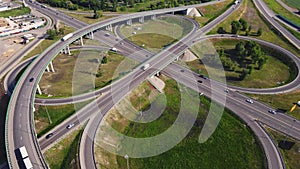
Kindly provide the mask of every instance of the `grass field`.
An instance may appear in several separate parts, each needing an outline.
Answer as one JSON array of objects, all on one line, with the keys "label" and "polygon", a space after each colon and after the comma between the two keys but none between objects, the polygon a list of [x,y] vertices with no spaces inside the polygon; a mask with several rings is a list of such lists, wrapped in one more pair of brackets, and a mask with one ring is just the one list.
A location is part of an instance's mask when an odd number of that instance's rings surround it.
[{"label": "grass field", "polygon": [[266,127],[266,128],[268,132],[275,141],[275,142],[277,145],[281,142],[279,141],[284,141],[284,140],[295,143],[291,149],[290,150],[279,148],[279,149],[283,156],[285,163],[285,164],[288,169],[296,169],[300,168],[300,162],[299,164],[300,154],[299,152],[300,148],[300,142],[289,137],[285,137],[287,136],[283,134],[270,128]]},{"label": "grass field", "polygon": [[[41,106],[39,105],[35,107],[36,109],[34,118],[35,124],[35,129],[37,133],[37,136],[40,137],[42,136],[56,126],[69,117],[73,114],[78,110],[83,107],[91,101],[87,101],[85,102],[75,104],[77,105],[72,104],[56,106]],[[50,118],[49,120],[47,113],[48,112]],[[50,120],[51,120],[52,123],[50,123]]]},{"label": "grass field", "polygon": [[[268,41],[281,46],[300,56],[300,52],[298,51],[292,46],[283,38],[282,38],[271,30],[269,27],[260,16],[252,1],[248,0],[247,1],[243,1],[239,9],[229,16],[226,20],[222,22],[218,25],[210,32],[207,34],[216,34],[219,27],[223,27],[229,34],[231,31],[231,22],[235,20],[239,20],[241,18],[245,19],[252,27],[251,31],[249,35],[260,39]],[[256,33],[259,28],[261,28],[263,32],[261,36],[257,37]],[[246,33],[242,31],[239,32],[240,35],[244,35]]]},{"label": "grass field", "polygon": [[224,0],[226,1],[210,5],[200,7],[196,8],[200,11],[203,16],[199,17],[196,18],[196,21],[198,21],[202,27],[203,26],[205,25],[209,22],[221,14],[228,9],[228,7],[235,1],[231,0]]},{"label": "grass field", "polygon": [[275,0],[264,0],[270,9],[276,13],[274,14],[279,14],[283,16],[296,24],[300,26],[300,18],[289,11],[283,7]]},{"label": "grass field", "polygon": [[300,4],[298,0],[281,0],[284,2],[288,5],[296,9],[300,9]]},{"label": "grass field", "polygon": [[[76,95],[90,91],[109,85],[112,81],[117,79],[127,74],[137,63],[125,57],[118,54],[112,52],[98,51],[93,51],[86,50],[82,51],[73,51],[71,56],[63,54],[59,54],[53,61],[55,72],[45,72],[40,82],[40,86],[42,90],[43,96],[37,95],[37,97],[47,97],[49,94],[52,97],[65,97],[69,96]],[[105,55],[108,59],[108,63],[104,64],[98,63],[98,59],[100,62]]]},{"label": "grass field", "polygon": [[78,152],[80,143],[80,139],[83,131],[83,129],[78,129],[73,132],[68,135],[68,136],[51,148],[44,153],[45,158],[48,164],[51,169],[80,169],[78,157]]},{"label": "grass field", "polygon": [[300,100],[299,94],[300,96],[300,90],[297,90],[295,91],[283,94],[269,95],[259,95],[247,94],[251,97],[257,100],[265,103],[269,105],[270,105],[276,109],[279,109],[286,112],[288,114],[300,120],[300,108],[296,108],[291,114],[289,111],[293,105],[293,103],[295,103]]},{"label": "grass field", "polygon": [[[129,161],[130,168],[134,169],[141,168],[199,168],[200,165],[203,168],[266,168],[263,153],[256,141],[250,130],[244,126],[241,122],[230,115],[229,111],[224,112],[220,123],[217,129],[211,137],[205,143],[201,144],[198,143],[198,139],[200,131],[199,127],[201,128],[207,115],[207,111],[209,107],[210,101],[205,98],[201,98],[201,105],[196,122],[194,126],[186,138],[183,139],[180,143],[170,150],[160,155],[148,158],[130,158]],[[132,122],[128,123],[121,120],[121,123],[128,124],[126,128],[123,127],[124,131],[120,131],[128,136],[137,137],[147,137],[156,135],[167,129],[173,123],[177,116],[180,105],[180,96],[179,89],[175,81],[164,78],[166,85],[165,92],[167,100],[167,106],[162,115],[157,120],[145,124]],[[124,157],[114,155],[102,152],[102,156],[105,160],[99,156],[97,160],[98,165],[102,168],[126,168],[126,161]],[[96,152],[99,151],[99,147],[97,147]]]},{"label": "grass field", "polygon": [[[253,71],[249,76],[248,74],[244,80],[240,80],[241,70],[231,71],[225,69],[225,73],[228,84],[244,87],[259,88],[264,88],[278,86],[278,81],[282,84],[287,83],[290,79],[291,74],[288,66],[283,63],[277,58],[271,56],[267,56],[268,60],[261,70],[253,69]],[[229,57],[234,57],[230,51],[235,48],[235,45],[240,41],[230,39],[220,40],[214,39],[210,41],[213,42],[216,49],[224,48],[225,54]],[[200,68],[202,74],[207,75],[205,65],[198,60],[194,60],[186,63],[192,70],[198,73]],[[199,58],[201,54],[197,54]],[[196,51],[198,50],[193,50]]]},{"label": "grass field", "polygon": [[192,24],[188,21],[184,20],[180,18],[168,17],[164,17],[153,21],[153,20],[146,21],[146,22],[142,24],[140,23],[136,23],[131,26],[123,26],[120,30],[123,36],[124,36],[138,45],[147,49],[154,52],[158,52],[159,51],[164,47],[171,44],[172,43],[181,38],[189,32],[192,28]]},{"label": "grass field", "polygon": [[8,18],[9,16],[13,16],[12,17],[26,14],[30,14],[31,11],[30,8],[26,7],[20,7],[22,8],[11,9],[13,10],[4,11],[0,12],[0,17]]},{"label": "grass field", "polygon": [[114,17],[112,16],[104,16],[97,18],[99,19],[94,19],[93,17],[94,13],[88,14],[77,14],[65,12],[65,14],[70,16],[74,18],[89,24],[91,24],[105,20]]}]

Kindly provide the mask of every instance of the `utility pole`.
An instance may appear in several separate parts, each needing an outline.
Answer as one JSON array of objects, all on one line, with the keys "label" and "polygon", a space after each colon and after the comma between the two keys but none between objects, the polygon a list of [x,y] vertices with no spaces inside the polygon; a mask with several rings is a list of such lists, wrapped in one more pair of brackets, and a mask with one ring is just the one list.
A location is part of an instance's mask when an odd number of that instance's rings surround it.
[{"label": "utility pole", "polygon": [[127,163],[127,169],[129,169],[129,156],[127,154],[123,157],[126,159]]}]

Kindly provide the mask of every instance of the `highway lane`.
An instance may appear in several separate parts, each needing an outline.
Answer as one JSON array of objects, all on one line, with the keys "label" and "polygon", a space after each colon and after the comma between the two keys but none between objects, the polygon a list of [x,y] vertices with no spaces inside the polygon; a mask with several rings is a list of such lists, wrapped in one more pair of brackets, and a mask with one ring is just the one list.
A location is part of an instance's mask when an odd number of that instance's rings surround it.
[{"label": "highway lane", "polygon": [[274,14],[274,12],[270,10],[270,8],[266,5],[264,1],[260,0],[253,0],[254,3],[260,13],[266,18],[268,22],[280,32],[285,38],[289,40],[289,42],[293,44],[299,51],[300,49],[300,40],[298,39],[282,26],[273,18]]}]

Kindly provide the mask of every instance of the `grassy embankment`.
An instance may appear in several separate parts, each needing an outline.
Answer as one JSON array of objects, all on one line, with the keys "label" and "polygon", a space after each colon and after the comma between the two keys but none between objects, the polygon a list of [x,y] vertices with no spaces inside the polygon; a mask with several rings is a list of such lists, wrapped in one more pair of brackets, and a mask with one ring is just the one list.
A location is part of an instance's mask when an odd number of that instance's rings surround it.
[{"label": "grassy embankment", "polygon": [[225,1],[210,5],[199,7],[197,8],[201,13],[203,16],[195,18],[198,23],[202,26],[206,25],[208,23],[223,13],[232,5],[234,1],[230,0],[225,0]]},{"label": "grassy embankment", "polygon": [[[275,0],[264,0],[268,6],[275,14],[279,14],[283,16],[290,21],[300,26],[300,17],[297,16],[292,13],[283,7]],[[293,29],[292,29],[284,24],[283,24],[279,22],[281,24],[296,37],[299,39],[300,39],[300,33],[297,31]]]},{"label": "grassy embankment", "polygon": [[[130,168],[160,168],[164,167],[173,168],[199,168],[200,165],[203,168],[232,168],[233,166],[236,168],[265,168],[265,159],[261,150],[250,130],[246,127],[227,110],[224,112],[220,123],[213,135],[205,143],[201,144],[198,143],[198,139],[200,131],[199,128],[203,125],[207,115],[210,103],[208,99],[200,96],[201,103],[197,119],[192,129],[189,133],[187,137],[183,139],[180,143],[170,150],[154,157],[135,159],[129,159]],[[162,115],[156,120],[146,124],[130,122],[121,116],[118,111],[114,110],[115,115],[108,116],[109,122],[117,130],[129,136],[136,137],[149,137],[161,133],[171,126],[177,117],[180,105],[180,97],[179,89],[175,81],[164,78],[166,85],[165,91],[167,102],[167,106]],[[123,157],[110,154],[105,151],[95,144],[96,156],[98,166],[106,168],[126,168],[126,161]],[[135,99],[135,102],[139,102],[139,99]],[[137,103],[131,103],[134,105],[140,105]],[[117,126],[113,123],[120,123]],[[116,141],[109,139],[113,142]]]},{"label": "grassy embankment", "polygon": [[78,153],[80,142],[81,136],[83,132],[83,128],[81,127],[82,128],[76,130],[68,135],[68,136],[48,150],[44,153],[45,158],[48,164],[51,169],[67,169],[65,168],[72,169],[78,169],[80,168],[79,164]]},{"label": "grassy embankment", "polygon": [[[277,145],[280,145],[279,148],[279,149],[283,156],[285,163],[286,167],[289,169],[295,169],[300,168],[300,162],[299,164],[300,154],[300,142],[281,133],[272,129],[267,127],[266,129],[273,139]],[[288,143],[295,144],[290,148],[292,149],[286,148],[284,147],[286,146],[281,146],[281,145],[285,145],[290,144]],[[288,144],[285,144],[286,143]]]},{"label": "grassy embankment", "polygon": [[72,104],[53,106],[43,106],[39,105],[35,106],[36,109],[34,117],[35,125],[35,129],[37,133],[37,137],[41,137],[42,136],[49,131],[72,115],[78,110],[86,105],[92,101],[86,101],[80,103]]},{"label": "grassy embankment", "polygon": [[300,4],[298,0],[281,0],[293,8],[298,9],[300,9]]}]

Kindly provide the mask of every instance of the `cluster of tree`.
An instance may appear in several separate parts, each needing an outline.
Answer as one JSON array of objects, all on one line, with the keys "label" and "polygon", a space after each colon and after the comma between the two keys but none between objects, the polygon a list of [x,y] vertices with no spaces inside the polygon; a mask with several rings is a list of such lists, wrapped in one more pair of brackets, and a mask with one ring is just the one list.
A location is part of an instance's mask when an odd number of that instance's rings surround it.
[{"label": "cluster of tree", "polygon": [[[252,26],[250,25],[249,24],[245,19],[242,18],[238,21],[232,21],[231,24],[231,33],[234,34],[238,34],[240,30],[241,31],[244,31],[246,36],[248,36],[252,29]],[[217,31],[217,33],[222,34],[223,34],[227,33],[225,29],[223,27],[219,27]],[[262,30],[260,27],[257,31],[257,36],[261,36],[262,34]]]},{"label": "cluster of tree", "polygon": [[64,28],[59,28],[58,30],[56,29],[48,29],[47,32],[47,39],[51,40],[56,39],[57,36],[59,35],[63,35],[65,30]]},{"label": "cluster of tree", "polygon": [[75,4],[71,2],[73,1],[57,0],[37,0],[37,1],[42,3],[46,3],[53,7],[57,7],[64,8],[71,10],[77,10],[78,8],[78,6],[75,2]]},{"label": "cluster of tree", "polygon": [[121,11],[126,11],[126,8],[131,8],[135,6],[136,4],[145,3],[149,3],[149,6],[148,6],[139,10],[141,11],[166,8],[171,7],[176,7],[180,5],[185,5],[194,4],[198,3],[212,1],[210,0],[162,0],[158,1],[150,0],[66,0],[37,0],[42,3],[46,3],[54,7],[59,7],[66,8],[72,10],[77,10],[78,6],[79,6],[95,10],[112,11],[117,11],[118,9]]},{"label": "cluster of tree", "polygon": [[[266,62],[267,58],[263,53],[259,44],[254,41],[248,41],[246,42],[242,41],[238,43],[237,43],[234,50],[231,53],[231,57],[227,57],[225,53],[224,49],[217,50],[221,61],[224,67],[228,70],[233,71],[237,71],[239,68],[239,72],[241,72],[240,77],[242,79],[244,79],[247,75],[252,73],[255,67],[260,70]],[[234,57],[232,56],[235,55]]]}]

